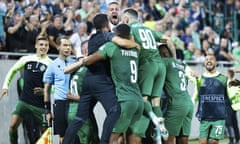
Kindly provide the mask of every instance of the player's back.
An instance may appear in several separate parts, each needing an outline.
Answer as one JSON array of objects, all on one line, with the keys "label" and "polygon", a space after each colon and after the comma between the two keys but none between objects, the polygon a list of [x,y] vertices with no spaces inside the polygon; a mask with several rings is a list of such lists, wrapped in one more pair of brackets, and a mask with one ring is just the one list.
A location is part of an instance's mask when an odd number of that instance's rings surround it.
[{"label": "player's back", "polygon": [[140,64],[145,62],[148,61],[156,61],[160,60],[159,52],[157,48],[157,44],[156,39],[160,39],[161,35],[153,31],[149,28],[140,23],[136,22],[131,24],[130,23],[131,28],[131,32],[134,37],[135,41],[139,44],[140,44],[141,48],[140,57]]},{"label": "player's back", "polygon": [[[138,62],[139,54],[137,50],[135,48],[129,49],[122,48],[111,42],[109,42],[105,47],[105,51],[107,51],[109,58],[110,56],[111,69],[111,73],[114,84],[115,85],[118,98],[118,101],[135,100],[142,100],[142,99],[139,87],[137,81],[138,83]],[[113,54],[109,54],[112,53],[108,51],[113,51]],[[104,50],[102,50],[102,53],[104,53]]]},{"label": "player's back", "polygon": [[173,58],[162,58],[165,64],[167,73],[166,74],[165,82],[164,86],[165,94],[166,94],[168,98],[172,99],[172,102],[174,102],[181,103],[179,102],[185,103],[189,101],[191,102],[191,99],[187,88],[188,84],[187,79],[185,75],[185,71],[186,65],[182,62]]}]

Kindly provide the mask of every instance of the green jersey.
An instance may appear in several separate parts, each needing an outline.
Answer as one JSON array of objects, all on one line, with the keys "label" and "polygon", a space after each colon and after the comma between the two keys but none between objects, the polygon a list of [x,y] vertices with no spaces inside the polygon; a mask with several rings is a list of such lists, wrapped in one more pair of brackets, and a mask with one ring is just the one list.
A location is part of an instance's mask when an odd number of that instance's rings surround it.
[{"label": "green jersey", "polygon": [[111,42],[108,42],[101,47],[98,52],[105,58],[109,58],[110,59],[111,69],[111,74],[116,90],[116,94],[118,98],[118,101],[139,100],[137,99],[142,100],[141,94],[139,88],[137,81],[138,75],[138,59],[139,55],[138,51],[134,48],[130,49],[121,48],[119,47],[115,44]]},{"label": "green jersey", "polygon": [[[87,70],[87,68],[86,67],[83,67],[79,68],[76,72],[72,74],[70,84],[70,91],[73,96],[80,96],[80,94],[82,90],[82,82]],[[69,112],[73,112],[76,113],[76,110],[78,106],[78,102],[71,101],[69,105]]]},{"label": "green jersey", "polygon": [[130,24],[131,29],[131,33],[134,37],[135,41],[139,44],[140,44],[141,49],[139,61],[140,65],[143,63],[145,63],[147,61],[151,61],[160,60],[159,52],[157,48],[157,42],[155,41],[159,41],[162,36],[162,34],[158,32],[154,31],[140,23],[136,22]]},{"label": "green jersey", "polygon": [[184,102],[185,106],[187,101],[188,102],[192,103],[191,98],[189,95],[187,88],[187,81],[186,74],[185,69],[186,71],[186,65],[182,62],[173,58],[163,58],[163,60],[165,64],[167,73],[166,75],[164,87],[164,90],[168,98],[171,103],[182,105]]}]

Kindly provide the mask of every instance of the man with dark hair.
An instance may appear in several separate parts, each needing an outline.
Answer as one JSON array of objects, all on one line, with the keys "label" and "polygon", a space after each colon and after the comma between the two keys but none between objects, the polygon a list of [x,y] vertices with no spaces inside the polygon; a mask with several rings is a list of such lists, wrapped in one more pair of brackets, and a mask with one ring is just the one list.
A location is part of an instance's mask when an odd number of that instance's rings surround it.
[{"label": "man with dark hair", "polygon": [[175,139],[178,144],[184,144],[188,143],[188,138],[190,134],[192,117],[193,115],[193,110],[194,110],[192,101],[187,89],[187,82],[188,84],[187,78],[193,78],[192,73],[190,69],[186,64],[179,60],[177,60],[174,56],[177,54],[173,53],[175,49],[176,48],[169,48],[170,46],[166,44],[161,44],[158,48],[165,65],[166,75],[165,79],[164,88],[165,95],[166,95],[168,100],[167,104],[168,104],[166,111],[164,115],[166,128],[168,129],[169,135],[167,142],[170,144],[175,143]]},{"label": "man with dark hair", "polygon": [[199,138],[199,143],[204,144],[211,143],[218,144],[220,140],[224,138],[225,125],[225,121],[227,114],[227,110],[226,105],[230,104],[229,103],[229,100],[227,94],[227,77],[217,71],[216,66],[217,68],[217,62],[216,57],[212,54],[208,53],[206,57],[204,64],[206,71],[204,72],[202,76],[196,78],[197,91],[195,97],[193,97],[194,100],[198,100],[198,107],[196,115],[200,122],[200,126],[199,131],[200,131]]},{"label": "man with dark hair", "polygon": [[[164,120],[162,117],[162,113],[160,107],[160,101],[163,85],[164,83],[165,71],[162,70],[164,66],[160,56],[157,48],[157,44],[156,40],[161,41],[159,40],[163,37],[161,33],[158,33],[145,26],[141,23],[138,22],[138,14],[136,10],[129,8],[124,11],[122,15],[122,19],[123,23],[129,24],[131,28],[131,33],[134,37],[135,41],[139,44],[141,49],[140,53],[139,62],[139,84],[140,88],[144,101],[145,109],[145,113],[153,122],[157,129],[161,131],[163,137],[166,138],[168,137],[167,131],[164,126]],[[135,129],[138,133],[137,137],[141,141],[140,137],[145,137],[145,132],[148,126],[149,122],[148,118],[143,116],[137,125],[139,125],[140,129]],[[151,103],[148,101],[151,100]]]},{"label": "man with dark hair", "polygon": [[[79,62],[80,64],[89,66],[89,65],[93,64],[98,61],[109,58],[111,65],[111,76],[114,83],[117,96],[121,109],[121,113],[120,117],[114,127],[113,132],[110,138],[110,143],[113,144],[118,142],[121,137],[121,135],[127,132],[127,130],[132,130],[132,125],[141,117],[143,110],[144,106],[139,87],[137,82],[138,76],[138,58],[139,54],[137,50],[133,48],[134,49],[127,49],[123,47],[118,46],[112,42],[108,42],[102,45],[98,51],[87,57],[82,61]],[[130,31],[130,27],[125,24],[120,24],[113,29],[113,30],[117,36],[128,39],[131,39]],[[135,140],[131,139],[130,143],[135,143]]]},{"label": "man with dark hair", "polygon": [[49,53],[52,54],[58,54],[58,49],[57,51],[58,45],[56,42],[57,38],[61,36],[66,35],[68,34],[66,30],[65,31],[66,27],[68,27],[71,23],[72,17],[73,17],[72,13],[69,13],[66,21],[64,23],[63,16],[61,15],[55,15],[53,18],[53,25],[49,26],[47,30],[49,41],[50,46]]},{"label": "man with dark hair", "polygon": [[[74,120],[70,124],[67,129],[63,143],[64,144],[69,144],[79,128],[83,125],[84,121],[89,117],[89,111],[91,111],[92,100],[96,100],[100,102],[103,106],[107,114],[106,118],[103,125],[103,130],[100,142],[100,144],[108,144],[111,133],[114,126],[120,115],[120,107],[117,99],[114,85],[111,78],[110,68],[110,64],[108,60],[102,60],[88,66],[88,70],[83,81],[82,91],[77,114]],[[96,34],[92,35],[89,40],[88,45],[88,55],[90,55],[99,50],[99,49],[104,43],[118,39],[118,38],[114,37],[113,33],[110,33],[110,28],[107,15],[105,14],[99,14],[94,17],[93,22],[96,29]],[[72,72],[79,68],[80,66],[78,62],[75,62],[70,69],[65,69],[65,72]],[[132,43],[129,39],[128,42],[124,41],[123,43]],[[134,42],[132,47],[135,47],[136,45]]]}]

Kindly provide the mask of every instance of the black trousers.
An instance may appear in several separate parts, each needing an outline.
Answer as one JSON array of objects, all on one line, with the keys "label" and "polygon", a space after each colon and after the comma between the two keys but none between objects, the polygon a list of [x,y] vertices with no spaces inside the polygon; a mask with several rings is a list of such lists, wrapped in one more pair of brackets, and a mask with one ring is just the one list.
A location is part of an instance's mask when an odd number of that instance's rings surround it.
[{"label": "black trousers", "polygon": [[69,125],[67,129],[64,137],[63,144],[70,144],[74,138],[77,132],[81,127],[86,119],[89,117],[90,113],[93,109],[93,105],[97,103],[92,104],[94,100],[99,101],[102,105],[107,115],[103,125],[103,129],[100,141],[100,144],[107,144],[109,143],[109,139],[113,128],[120,115],[120,106],[117,100],[117,97],[115,93],[115,89],[113,84],[111,78],[106,76],[86,76],[83,81],[82,93],[81,93],[78,107],[78,111],[75,118]]}]

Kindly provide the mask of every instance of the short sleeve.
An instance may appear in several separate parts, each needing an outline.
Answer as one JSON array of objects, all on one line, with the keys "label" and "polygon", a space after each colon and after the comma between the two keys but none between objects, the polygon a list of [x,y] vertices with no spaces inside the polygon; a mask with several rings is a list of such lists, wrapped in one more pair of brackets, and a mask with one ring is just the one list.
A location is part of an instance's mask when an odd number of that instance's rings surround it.
[{"label": "short sleeve", "polygon": [[54,72],[53,74],[54,70],[54,63],[50,63],[47,68],[45,72],[44,71],[43,80],[44,83],[48,83],[53,84],[54,80]]},{"label": "short sleeve", "polygon": [[102,46],[100,47],[98,51],[103,57],[105,60],[108,56],[110,59],[113,55],[115,50],[116,50],[117,46],[112,42],[108,42],[106,43]]}]

